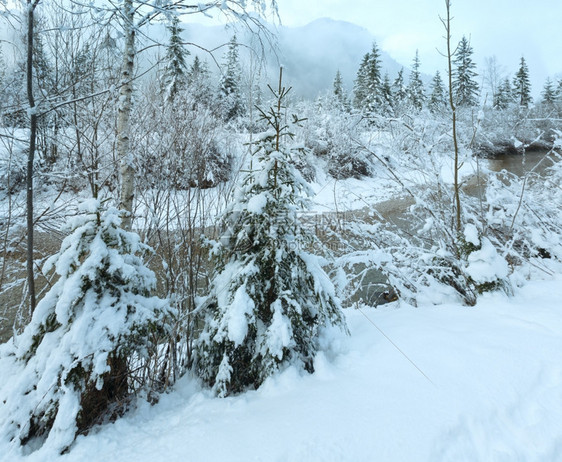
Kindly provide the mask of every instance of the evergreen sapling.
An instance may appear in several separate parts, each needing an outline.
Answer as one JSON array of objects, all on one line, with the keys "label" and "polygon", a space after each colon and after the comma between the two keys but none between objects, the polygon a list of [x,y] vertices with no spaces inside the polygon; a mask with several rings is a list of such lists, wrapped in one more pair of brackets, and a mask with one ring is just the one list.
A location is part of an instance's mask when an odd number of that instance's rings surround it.
[{"label": "evergreen sapling", "polygon": [[[218,264],[212,279],[210,293],[202,305],[205,318],[204,328],[195,346],[195,368],[199,376],[221,397],[260,386],[267,378],[280,369],[293,365],[312,373],[314,358],[323,341],[324,336],[335,327],[347,332],[345,321],[333,286],[316,257],[308,252],[314,238],[299,222],[299,215],[307,209],[309,188],[291,161],[300,152],[288,146],[290,124],[286,124],[282,115],[283,101],[289,90],[282,86],[280,77],[278,92],[271,89],[277,101],[276,107],[260,113],[270,129],[257,138],[251,167],[245,174],[233,203],[224,214],[224,223],[229,230],[212,250]],[[293,124],[299,121],[293,116]]]},{"label": "evergreen sapling", "polygon": [[95,424],[120,414],[130,395],[131,370],[157,348],[150,340],[152,334],[162,329],[164,316],[169,310],[165,301],[148,295],[155,285],[155,274],[145,266],[140,256],[148,250],[137,234],[123,230],[119,213],[115,208],[103,210],[98,200],[92,199],[81,205],[81,214],[70,222],[71,233],[63,241],[60,251],[46,262],[44,272],[54,267],[59,279],[37,305],[30,323],[21,334],[0,347],[0,438],[10,443],[15,456],[23,444],[35,448],[42,446],[56,453],[66,450],[80,433],[85,433]]}]

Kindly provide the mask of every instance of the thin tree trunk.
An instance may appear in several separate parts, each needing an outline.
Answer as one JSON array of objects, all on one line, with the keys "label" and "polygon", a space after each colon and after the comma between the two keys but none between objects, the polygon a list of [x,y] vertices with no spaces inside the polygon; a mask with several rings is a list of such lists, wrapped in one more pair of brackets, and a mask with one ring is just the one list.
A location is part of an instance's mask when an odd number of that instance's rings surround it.
[{"label": "thin tree trunk", "polygon": [[40,0],[27,0],[27,51],[26,74],[27,95],[28,99],[29,107],[28,111],[30,120],[29,145],[27,167],[26,181],[27,195],[27,278],[31,312],[34,311],[36,303],[34,272],[34,232],[33,189],[33,171],[36,146],[37,124],[37,117],[33,91],[33,46],[34,24],[34,11]]},{"label": "thin tree trunk", "polygon": [[117,152],[120,165],[121,184],[120,197],[120,208],[128,213],[123,220],[123,228],[130,230],[131,226],[133,206],[135,173],[133,165],[133,160],[130,151],[130,117],[132,109],[132,79],[134,70],[135,48],[135,34],[133,0],[124,0],[123,13],[125,40],[125,45],[121,75],[119,111],[117,125]]},{"label": "thin tree trunk", "polygon": [[452,74],[452,54],[451,50],[450,15],[450,0],[445,0],[447,17],[444,23],[446,31],[447,53],[448,66],[449,102],[452,112],[452,131],[454,146],[454,196],[456,213],[455,214],[455,225],[457,234],[461,232],[461,212],[460,189],[458,174],[459,172],[459,152],[456,127],[456,108],[453,97]]}]

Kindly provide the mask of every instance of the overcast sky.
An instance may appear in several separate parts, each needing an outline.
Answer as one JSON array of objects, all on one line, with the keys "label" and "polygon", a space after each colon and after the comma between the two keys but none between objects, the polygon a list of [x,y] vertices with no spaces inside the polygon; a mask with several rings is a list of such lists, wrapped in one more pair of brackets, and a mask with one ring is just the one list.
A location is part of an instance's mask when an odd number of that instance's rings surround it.
[{"label": "overcast sky", "polygon": [[[507,73],[515,73],[521,56],[525,56],[537,93],[548,75],[562,77],[562,0],[453,0],[451,7],[453,19],[452,28],[453,40],[456,44],[464,34],[469,38],[474,49],[476,61],[482,68],[485,58],[495,55]],[[281,19],[285,26],[299,26],[321,17],[327,17],[351,22],[366,28],[377,37],[378,45],[400,62],[407,65],[411,63],[415,50],[419,49],[423,71],[431,75],[438,69],[443,70],[446,63],[437,50],[445,50],[444,31],[438,15],[445,16],[445,0],[278,0]]]}]

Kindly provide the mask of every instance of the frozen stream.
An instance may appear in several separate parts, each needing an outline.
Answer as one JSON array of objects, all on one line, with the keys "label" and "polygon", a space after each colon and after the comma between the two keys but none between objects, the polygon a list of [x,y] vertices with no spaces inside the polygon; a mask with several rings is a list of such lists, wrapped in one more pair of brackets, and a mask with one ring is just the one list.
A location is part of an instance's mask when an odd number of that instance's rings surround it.
[{"label": "frozen stream", "polygon": [[[488,159],[479,159],[480,168],[483,173],[480,179],[475,175],[466,179],[466,184],[462,187],[466,193],[472,196],[476,196],[480,189],[485,189],[486,179],[486,170],[499,173],[504,170],[520,177],[530,173],[541,174],[558,159],[546,150],[540,150],[519,155],[507,154]],[[385,303],[387,294],[392,290],[383,274],[376,269],[371,269],[365,278],[361,287],[354,297],[347,301],[349,306],[360,300],[372,306]],[[408,209],[414,202],[412,198],[405,196],[380,202],[372,206],[383,220],[392,222],[400,228],[413,231],[407,213]],[[347,214],[350,218],[354,217],[367,222],[373,221],[371,208],[367,207]]]},{"label": "frozen stream", "polygon": [[[528,152],[524,155],[503,155],[492,159],[480,160],[480,165],[483,171],[488,169],[494,172],[498,172],[504,169],[519,176],[531,171],[542,173],[552,162],[545,158],[547,151]],[[21,297],[21,287],[17,286],[3,293],[0,297],[0,342],[6,341],[12,334],[12,327]],[[376,270],[371,270],[357,294],[357,295],[347,302],[351,304],[360,299],[371,305],[376,305],[384,302],[384,292],[388,291],[389,287],[383,275]],[[395,198],[376,203],[373,208],[379,213],[383,220],[392,221],[402,228],[410,226],[406,211],[413,202],[411,198],[406,197]],[[45,254],[51,254],[57,250],[60,243],[59,236],[50,235],[45,233],[37,233],[38,245],[42,247]],[[343,212],[344,218],[357,219],[368,221],[373,220],[371,210],[366,208]],[[473,178],[468,181],[466,191],[470,194],[476,195],[479,182]],[[319,237],[330,247],[332,243],[336,245],[334,253],[338,253],[337,244],[328,238]],[[315,216],[328,217],[328,221],[333,221],[334,213],[323,213]],[[39,286],[44,285],[44,282],[38,281]],[[20,273],[20,277],[24,277],[24,273]]]}]

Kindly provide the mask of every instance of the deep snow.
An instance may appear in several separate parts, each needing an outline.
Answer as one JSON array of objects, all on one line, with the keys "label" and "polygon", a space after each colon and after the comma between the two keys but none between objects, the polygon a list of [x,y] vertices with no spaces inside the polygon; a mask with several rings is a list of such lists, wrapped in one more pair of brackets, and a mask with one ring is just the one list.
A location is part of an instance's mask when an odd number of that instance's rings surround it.
[{"label": "deep snow", "polygon": [[[268,380],[261,389],[226,399],[214,398],[192,378],[184,377],[155,407],[144,404],[121,419],[85,437],[79,437],[70,453],[60,457],[60,461],[284,461],[562,461],[562,276],[550,280],[529,282],[512,297],[497,293],[482,296],[476,307],[469,308],[454,304],[415,308],[393,304],[378,308],[347,309],[347,315],[351,336],[335,346],[340,352],[331,358],[321,354],[316,358],[316,373],[310,375],[290,369]],[[41,451],[26,458],[35,461],[53,460],[53,456]]]}]

